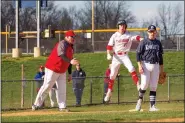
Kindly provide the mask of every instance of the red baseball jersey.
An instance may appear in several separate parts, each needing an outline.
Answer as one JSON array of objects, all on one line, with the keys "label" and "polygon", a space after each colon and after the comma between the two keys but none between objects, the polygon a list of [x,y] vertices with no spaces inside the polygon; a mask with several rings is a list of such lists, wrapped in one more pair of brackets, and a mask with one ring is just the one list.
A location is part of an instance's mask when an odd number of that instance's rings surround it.
[{"label": "red baseball jersey", "polygon": [[55,46],[51,53],[46,62],[45,67],[57,73],[62,73],[66,72],[66,71],[68,68],[69,67],[70,63],[63,60],[60,56],[62,54],[63,54],[69,58],[71,60],[73,57],[73,46],[66,41],[65,40],[61,40],[63,41],[58,42]]}]

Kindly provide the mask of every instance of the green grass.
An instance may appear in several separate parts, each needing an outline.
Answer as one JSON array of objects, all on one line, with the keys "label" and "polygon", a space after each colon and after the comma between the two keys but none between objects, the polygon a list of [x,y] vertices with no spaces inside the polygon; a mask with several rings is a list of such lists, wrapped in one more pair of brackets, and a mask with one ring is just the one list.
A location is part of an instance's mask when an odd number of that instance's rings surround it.
[{"label": "green grass", "polygon": [[[79,108],[71,107],[72,112],[84,112],[89,111],[93,113],[82,114],[73,114],[63,113],[51,115],[39,116],[28,116],[22,117],[20,116],[2,117],[2,122],[17,122],[21,121],[30,122],[35,122],[39,121],[48,122],[52,121],[55,122],[69,121],[86,122],[97,122],[126,121],[130,122],[138,120],[145,120],[161,118],[167,118],[184,117],[184,108],[182,103],[175,103],[173,102],[169,103],[157,103],[159,108],[163,110],[158,113],[145,112],[139,113],[129,113],[128,110],[135,107],[135,105],[102,105],[92,106],[88,107],[86,106]],[[23,57],[15,59],[10,57],[12,56],[2,55],[1,72],[1,80],[21,80],[21,65],[24,64],[25,79],[33,79],[40,65],[44,65],[47,57],[43,56],[38,58],[33,58],[33,56],[29,56],[25,55]],[[86,71],[87,77],[96,76],[104,76],[104,73],[109,63],[106,59],[106,53],[83,53],[81,54],[75,54],[75,58],[79,59],[82,67]],[[21,82],[2,82],[1,85],[1,105],[2,109],[20,108],[21,96]],[[170,98],[170,100],[184,100],[184,76],[179,76],[175,77],[170,77],[170,94],[168,98],[168,86],[167,82],[163,85],[158,85],[157,96],[157,101],[166,101]],[[120,74],[129,77],[124,77],[120,78],[120,102],[136,102],[138,94],[136,87],[133,83],[131,78],[128,72],[123,65],[120,68]],[[184,74],[184,52],[165,52],[164,57],[164,70],[168,75],[179,74]],[[90,104],[90,84],[92,81],[92,103],[101,103],[103,94],[103,78],[87,78],[85,81],[85,87],[82,100],[82,104]],[[36,94],[35,87],[35,82],[34,81],[30,82],[26,82],[24,97],[24,108],[30,108],[32,104],[35,99]],[[75,97],[72,90],[72,83],[67,83],[67,106],[75,104]],[[117,103],[118,93],[117,89],[118,85],[116,80],[113,93],[111,100],[112,103]],[[132,62],[136,69],[137,69],[136,57],[134,52],[130,52],[129,56]],[[149,100],[149,92],[148,89],[144,97],[145,102]],[[57,109],[44,109],[44,111],[49,112],[56,112]],[[148,111],[148,103],[144,103],[143,108]],[[47,97],[46,102],[46,106],[50,106],[49,100]],[[94,113],[96,111],[103,111],[103,113]],[[33,90],[33,96],[31,99],[31,93]],[[17,111],[14,113],[20,112],[24,113],[24,111]],[[107,112],[105,111],[119,111],[117,112]],[[7,112],[2,113],[12,113],[12,111]],[[73,71],[75,68],[73,66]],[[34,87],[32,91],[32,86]]]},{"label": "green grass", "polygon": [[[16,111],[2,112],[2,122],[132,122],[148,120],[154,120],[158,119],[158,120],[162,119],[171,118],[184,118],[184,105],[181,101],[181,103],[158,103],[157,105],[160,110],[159,112],[149,112],[148,110],[149,104],[145,102],[142,106],[143,112],[129,112],[129,110],[134,108],[136,104],[132,104],[122,105],[124,104],[116,105],[108,105],[88,106],[84,106],[79,108],[73,107],[70,108],[71,112],[69,113],[63,113],[56,110],[58,109],[45,109],[37,111],[32,112],[31,109],[26,110],[22,111]],[[24,116],[15,116],[16,115],[18,115],[16,113],[22,114]],[[8,116],[4,116],[12,114],[13,112],[14,116]],[[41,112],[46,112],[42,114]],[[51,113],[50,115],[47,113]]]},{"label": "green grass", "polygon": [[[24,57],[14,59],[9,56],[5,55],[7,56],[2,56],[2,80],[13,80],[17,79],[20,80],[21,78],[21,64],[24,64],[25,78],[28,79],[33,79],[35,74],[37,71],[39,66],[45,64],[47,57],[42,56],[42,57],[37,58],[33,58],[33,56],[22,56]],[[106,54],[104,53],[83,53],[79,54],[76,54],[73,56],[80,60],[81,65],[87,74],[87,76],[103,76],[105,71],[108,66],[109,62],[106,59]],[[169,74],[184,74],[184,52],[165,52],[164,57],[164,70]],[[137,69],[136,56],[137,55],[133,52],[131,52],[130,51],[129,56],[132,62],[136,69]],[[120,74],[123,75],[129,75],[129,74],[126,68],[122,65],[120,68]],[[72,68],[75,69],[75,67]]]},{"label": "green grass", "polygon": [[[21,80],[21,65],[24,64],[25,79],[33,79],[40,65],[44,65],[47,58],[43,56],[38,58],[33,58],[33,56],[24,56],[20,58],[15,59],[5,55],[6,56],[2,56],[2,80]],[[108,65],[108,61],[106,59],[106,53],[83,53],[81,54],[75,54],[75,57],[80,60],[80,62],[88,77],[89,76],[104,76],[104,73]],[[5,82],[1,84],[2,86],[2,108],[16,108],[20,107],[21,97],[21,82]],[[87,78],[85,82],[85,87],[83,95],[82,104],[90,104],[90,84],[92,81],[92,103],[101,103],[103,94],[103,78]],[[164,70],[169,74],[184,74],[184,52],[165,52],[164,57]],[[137,98],[137,93],[136,88],[133,83],[129,74],[123,65],[122,65],[120,69],[120,74],[129,76],[127,77],[120,78],[120,102],[131,101],[135,101]],[[184,76],[180,76],[178,77],[170,77],[170,100],[180,100],[184,99]],[[35,81],[31,82],[26,82],[25,92],[24,96],[25,100],[24,107],[27,108],[31,106],[34,100],[36,95],[35,89]],[[166,82],[164,85],[159,85],[158,88],[157,98],[160,102],[160,100],[168,100],[168,86]],[[75,97],[72,90],[72,84],[67,82],[67,104],[72,106],[75,102]],[[115,82],[114,90],[112,99],[111,99],[113,103],[117,103],[118,94],[117,87],[117,82]],[[135,53],[131,52],[130,51],[129,55],[132,61],[137,70],[137,66],[135,57]],[[148,100],[148,90],[145,96],[145,100]],[[47,99],[45,104],[49,106],[49,99]],[[31,93],[33,90],[33,96],[31,101]],[[34,89],[31,89],[33,83]],[[72,68],[75,69],[75,67]]]}]

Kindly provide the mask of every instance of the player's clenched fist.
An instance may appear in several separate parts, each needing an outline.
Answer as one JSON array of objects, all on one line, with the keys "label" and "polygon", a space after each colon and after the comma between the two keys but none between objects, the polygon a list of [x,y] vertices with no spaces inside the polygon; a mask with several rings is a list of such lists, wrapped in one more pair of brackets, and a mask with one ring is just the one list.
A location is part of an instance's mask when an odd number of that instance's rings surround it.
[{"label": "player's clenched fist", "polygon": [[111,60],[112,58],[113,57],[109,54],[107,54],[107,60]]},{"label": "player's clenched fist", "polygon": [[73,65],[79,64],[79,61],[75,58],[74,58],[69,62]]}]

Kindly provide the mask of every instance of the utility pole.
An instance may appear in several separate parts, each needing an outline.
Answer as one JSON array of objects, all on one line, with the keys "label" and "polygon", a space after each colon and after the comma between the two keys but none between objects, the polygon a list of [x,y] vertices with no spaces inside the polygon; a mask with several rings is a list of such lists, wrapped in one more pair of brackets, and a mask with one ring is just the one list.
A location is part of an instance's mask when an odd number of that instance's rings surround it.
[{"label": "utility pole", "polygon": [[19,49],[19,9],[21,6],[21,0],[16,0],[15,3],[16,4],[15,9],[15,15],[16,13],[15,18],[15,28],[16,32],[15,37],[15,48],[12,49],[12,56],[13,58],[17,58],[21,56],[22,52],[21,53],[21,49]]},{"label": "utility pole", "polygon": [[16,39],[15,48],[19,48],[18,44],[19,42],[18,43],[19,39],[19,5],[20,7],[19,2],[20,4],[19,0],[16,0],[16,18],[15,16],[16,24]]},{"label": "utility pole", "polygon": [[92,47],[94,53],[94,0],[92,0]]},{"label": "utility pole", "polygon": [[40,22],[41,8],[41,0],[37,0],[36,3],[37,1],[36,6],[36,8],[37,12],[36,10],[37,22],[37,47],[34,47],[34,57],[38,57],[41,56],[40,42]]},{"label": "utility pole", "polygon": [[41,1],[39,0],[37,0],[37,46],[39,49],[40,45],[40,19],[41,7],[41,3],[40,5]]}]

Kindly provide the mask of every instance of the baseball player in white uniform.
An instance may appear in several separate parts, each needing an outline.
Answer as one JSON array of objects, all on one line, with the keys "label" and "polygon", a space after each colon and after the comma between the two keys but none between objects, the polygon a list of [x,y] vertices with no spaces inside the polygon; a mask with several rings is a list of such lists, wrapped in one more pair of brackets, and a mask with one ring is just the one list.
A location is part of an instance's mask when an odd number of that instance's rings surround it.
[{"label": "baseball player in white uniform", "polygon": [[[126,31],[127,25],[126,21],[124,20],[120,20],[122,21],[118,21],[117,25],[118,27],[118,31],[113,34],[110,39],[107,46],[107,60],[112,60],[111,70],[109,83],[108,84],[108,91],[104,99],[105,102],[107,102],[109,101],[112,94],[113,84],[114,86],[114,81],[115,79],[121,64],[125,64],[123,65],[127,68],[131,75],[134,82],[137,86],[138,91],[140,87],[139,82],[139,80],[137,74],[133,65],[129,58],[128,53],[131,47],[133,41],[139,41],[144,39],[137,35],[136,36],[132,36],[131,34]],[[111,51],[113,51],[113,56],[111,55]]]}]

